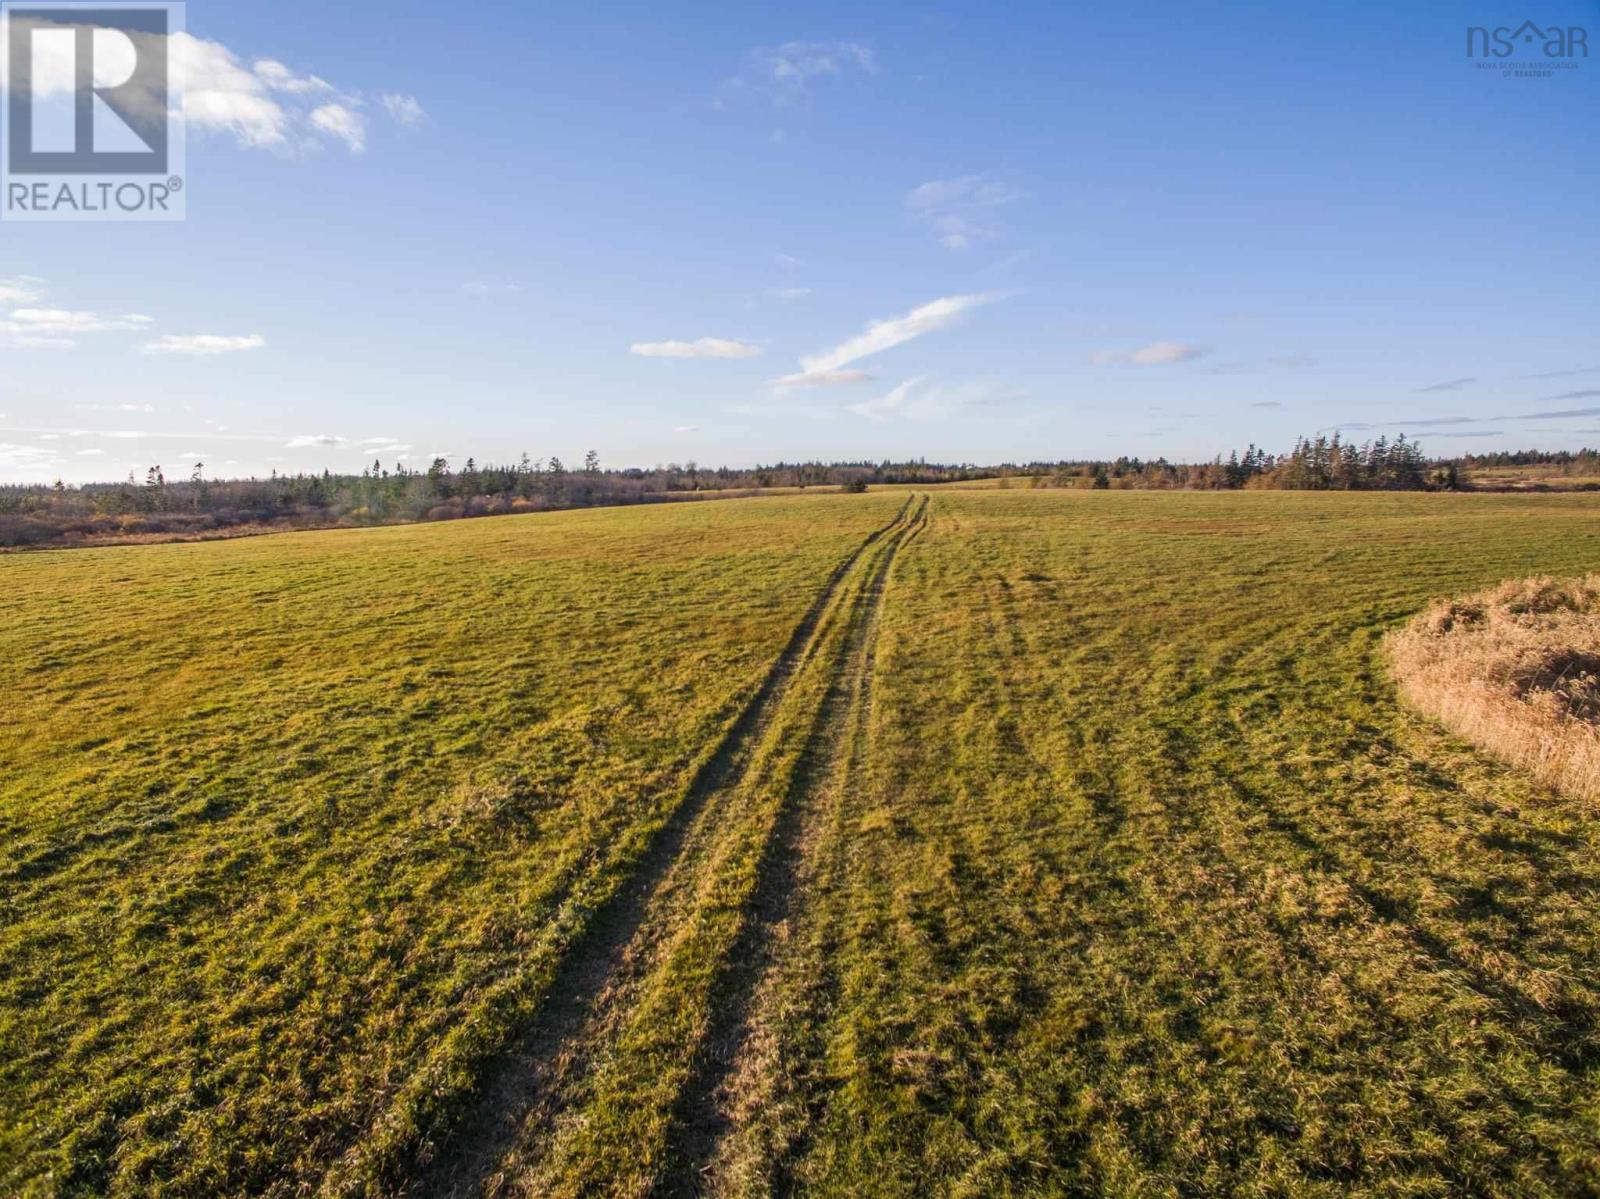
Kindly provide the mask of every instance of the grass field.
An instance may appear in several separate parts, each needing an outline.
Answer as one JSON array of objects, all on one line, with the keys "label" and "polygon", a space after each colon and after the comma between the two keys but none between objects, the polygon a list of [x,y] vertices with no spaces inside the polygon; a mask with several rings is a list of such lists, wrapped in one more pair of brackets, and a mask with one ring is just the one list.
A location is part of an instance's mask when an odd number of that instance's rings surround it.
[{"label": "grass field", "polygon": [[32,554],[0,560],[0,674],[10,701],[0,719],[0,1193],[107,1195],[1579,1195],[1600,1193],[1600,836],[1592,807],[1537,785],[1398,704],[1382,639],[1432,600],[1516,577],[1600,570],[1600,496],[920,490],[583,512],[230,542]]}]

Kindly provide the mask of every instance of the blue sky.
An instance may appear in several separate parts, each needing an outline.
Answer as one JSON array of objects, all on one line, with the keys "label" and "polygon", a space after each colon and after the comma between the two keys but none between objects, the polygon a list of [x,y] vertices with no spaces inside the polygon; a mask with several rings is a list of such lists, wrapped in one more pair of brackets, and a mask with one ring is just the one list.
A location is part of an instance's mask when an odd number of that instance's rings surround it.
[{"label": "blue sky", "polygon": [[1190,459],[1342,425],[1355,438],[1407,432],[1432,451],[1600,444],[1599,57],[1548,79],[1505,78],[1466,60],[1468,25],[1576,24],[1600,46],[1600,4],[1080,5],[640,4],[192,3],[187,221],[173,224],[0,224],[0,475],[11,479],[114,478],[157,462],[176,474],[202,459],[212,475],[356,468],[367,461],[600,455],[607,466],[875,457],[984,461],[1132,454]]}]

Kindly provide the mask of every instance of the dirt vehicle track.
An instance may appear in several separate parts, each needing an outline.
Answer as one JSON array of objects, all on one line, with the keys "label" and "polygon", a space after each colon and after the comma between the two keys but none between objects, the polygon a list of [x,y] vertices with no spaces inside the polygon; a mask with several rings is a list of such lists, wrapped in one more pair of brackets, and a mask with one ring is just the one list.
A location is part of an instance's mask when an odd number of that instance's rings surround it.
[{"label": "dirt vehicle track", "polygon": [[[928,498],[911,497],[890,524],[872,534],[832,575],[785,648],[625,887],[593,920],[559,969],[537,1024],[493,1070],[461,1135],[432,1158],[404,1193],[437,1196],[546,1192],[560,1173],[554,1139],[591,1094],[596,1067],[615,1056],[637,992],[650,972],[671,969],[662,959],[697,915],[700,897],[754,843],[754,888],[744,897],[736,940],[710,983],[716,1009],[697,1046],[684,1047],[692,1063],[673,1106],[671,1139],[656,1180],[669,1191],[690,1192],[728,1126],[722,1088],[745,1036],[751,1000],[771,950],[774,928],[787,918],[799,880],[806,831],[838,797],[851,760],[860,755],[870,697],[877,620],[894,556],[926,525]],[[782,775],[783,744],[796,759],[775,806],[764,818],[749,799]]]}]

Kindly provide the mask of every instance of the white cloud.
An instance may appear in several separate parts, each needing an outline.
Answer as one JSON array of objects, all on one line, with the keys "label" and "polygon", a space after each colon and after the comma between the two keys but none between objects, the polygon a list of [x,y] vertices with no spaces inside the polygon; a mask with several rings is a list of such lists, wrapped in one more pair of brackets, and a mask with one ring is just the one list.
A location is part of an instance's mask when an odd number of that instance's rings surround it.
[{"label": "white cloud", "polygon": [[1118,351],[1108,350],[1095,352],[1091,357],[1091,362],[1096,365],[1130,365],[1145,366],[1168,365],[1195,359],[1209,352],[1207,347],[1189,343],[1163,341],[1149,344],[1130,351]]},{"label": "white cloud", "polygon": [[723,95],[752,94],[762,96],[781,107],[802,102],[815,81],[855,74],[875,74],[878,67],[871,49],[859,42],[796,42],[757,48],[749,53],[739,74],[723,83]]},{"label": "white cloud", "polygon": [[[271,149],[292,153],[320,144],[323,137],[336,138],[358,154],[364,147],[365,120],[356,110],[365,102],[361,92],[340,88],[313,74],[300,72],[271,57],[257,57],[248,65],[224,44],[180,32],[170,36],[168,49],[175,88],[182,97],[182,113],[189,126],[202,133],[230,134],[241,147]],[[403,104],[398,111],[388,103],[392,93],[381,93],[380,100],[397,120],[412,109]],[[154,93],[131,101],[153,108],[161,101]],[[50,75],[70,79],[70,72],[51,71]],[[133,34],[134,41],[156,36]],[[318,103],[325,97],[336,97],[333,103]],[[421,106],[409,100],[419,114]]]},{"label": "white cloud", "polygon": [[313,126],[345,142],[352,153],[359,154],[365,151],[366,124],[364,116],[344,104],[331,103],[314,108],[309,118]]},{"label": "white cloud", "polygon": [[924,377],[916,377],[902,383],[883,395],[849,406],[848,410],[878,424],[893,419],[940,420],[982,418],[992,421],[999,410],[1012,409],[1029,398],[1026,392],[995,381],[979,380],[950,384],[930,382]]},{"label": "white cloud", "polygon": [[969,175],[950,179],[929,181],[913,189],[906,198],[906,205],[914,211],[935,211],[957,205],[998,206],[1021,198],[1022,193],[1009,185],[982,175]]},{"label": "white cloud", "polygon": [[679,434],[686,434],[700,431],[700,426],[692,424],[674,426],[673,432]]},{"label": "white cloud", "polygon": [[850,406],[851,411],[876,422],[883,422],[903,409],[912,389],[922,382],[922,377],[915,377],[900,384],[884,395]]},{"label": "white cloud", "polygon": [[41,297],[42,293],[40,286],[42,281],[29,275],[0,280],[0,306],[25,305],[36,303]]},{"label": "white cloud", "polygon": [[221,355],[265,347],[265,338],[258,334],[235,336],[199,334],[195,335],[165,335],[147,343],[143,348],[146,354],[167,354],[199,357]]},{"label": "white cloud", "polygon": [[13,431],[78,439],[91,438],[106,438],[118,440],[139,440],[144,439],[192,442],[198,440],[282,444],[282,434],[256,434],[228,433],[213,429],[198,432],[193,430],[168,432],[145,430],[115,430],[75,427],[46,426],[42,427],[17,427]]},{"label": "white cloud", "polygon": [[0,463],[8,465],[22,465],[56,461],[56,456],[54,451],[34,446],[0,441]]},{"label": "white cloud", "polygon": [[244,66],[226,46],[181,32],[170,39],[173,76],[183,98],[183,113],[187,124],[206,132],[231,134],[241,147],[287,147],[295,121],[292,112],[271,96],[268,81]]},{"label": "white cloud", "polygon": [[630,353],[641,357],[686,359],[744,359],[759,356],[763,351],[761,347],[734,340],[709,337],[704,337],[692,342],[676,340],[636,343],[630,346]]},{"label": "white cloud", "polygon": [[136,314],[117,316],[104,316],[92,312],[60,309],[18,308],[11,311],[8,318],[0,322],[0,330],[21,335],[67,335],[122,330],[140,329],[151,323],[151,318]]},{"label": "white cloud", "polygon": [[382,93],[379,97],[380,102],[390,117],[398,123],[405,126],[413,126],[422,122],[427,114],[414,96],[391,93]]},{"label": "white cloud", "polygon": [[[37,349],[71,349],[77,346],[78,342],[72,338],[41,336],[25,334],[13,334],[3,343],[14,348]],[[0,331],[4,330],[3,323],[0,323]]]},{"label": "white cloud", "polygon": [[774,381],[774,385],[781,389],[801,387],[819,387],[842,386],[873,380],[874,376],[864,370],[856,369],[841,369],[810,372],[802,372],[784,376]]},{"label": "white cloud", "polygon": [[0,467],[12,481],[46,480],[58,474],[61,461],[53,452],[39,447],[5,442],[0,442]]},{"label": "white cloud", "polygon": [[332,447],[342,447],[348,444],[344,438],[328,435],[301,435],[292,438],[285,446],[290,449]]},{"label": "white cloud", "polygon": [[315,75],[299,76],[281,62],[272,59],[262,58],[253,63],[254,74],[270,89],[296,95],[326,93],[334,90],[330,84]]},{"label": "white cloud", "polygon": [[472,281],[462,285],[462,291],[469,295],[482,296],[505,295],[520,293],[523,289],[521,284],[510,282],[492,282]]},{"label": "white cloud", "polygon": [[951,325],[965,313],[1000,298],[993,294],[970,294],[944,297],[923,305],[902,316],[871,322],[866,330],[829,351],[801,359],[802,371],[808,375],[837,371],[841,367]]},{"label": "white cloud", "polygon": [[929,181],[913,189],[906,197],[905,204],[908,211],[934,231],[943,245],[954,250],[964,249],[978,241],[989,240],[999,235],[990,222],[989,211],[1021,198],[1023,193],[1007,184],[984,175],[969,175],[950,179]]}]

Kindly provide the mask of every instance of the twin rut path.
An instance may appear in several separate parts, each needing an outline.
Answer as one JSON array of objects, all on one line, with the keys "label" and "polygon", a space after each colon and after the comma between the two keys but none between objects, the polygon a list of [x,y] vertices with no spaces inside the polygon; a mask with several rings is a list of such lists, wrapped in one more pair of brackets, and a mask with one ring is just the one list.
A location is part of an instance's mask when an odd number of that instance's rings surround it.
[{"label": "twin rut path", "polygon": [[[598,912],[559,968],[537,1019],[490,1070],[460,1133],[435,1151],[402,1194],[433,1197],[565,1194],[619,1189],[615,1162],[639,1159],[623,1189],[673,1195],[703,1193],[737,1121],[728,1092],[731,1077],[748,1066],[753,1007],[782,947],[780,934],[804,891],[809,846],[859,778],[865,759],[879,617],[895,556],[927,526],[928,497],[912,495],[891,523],[869,536],[832,574],[771,669],[618,894]],[[587,1110],[639,1110],[650,1146],[586,1141]],[[598,1157],[612,1163],[606,1179],[588,1177]]]}]

